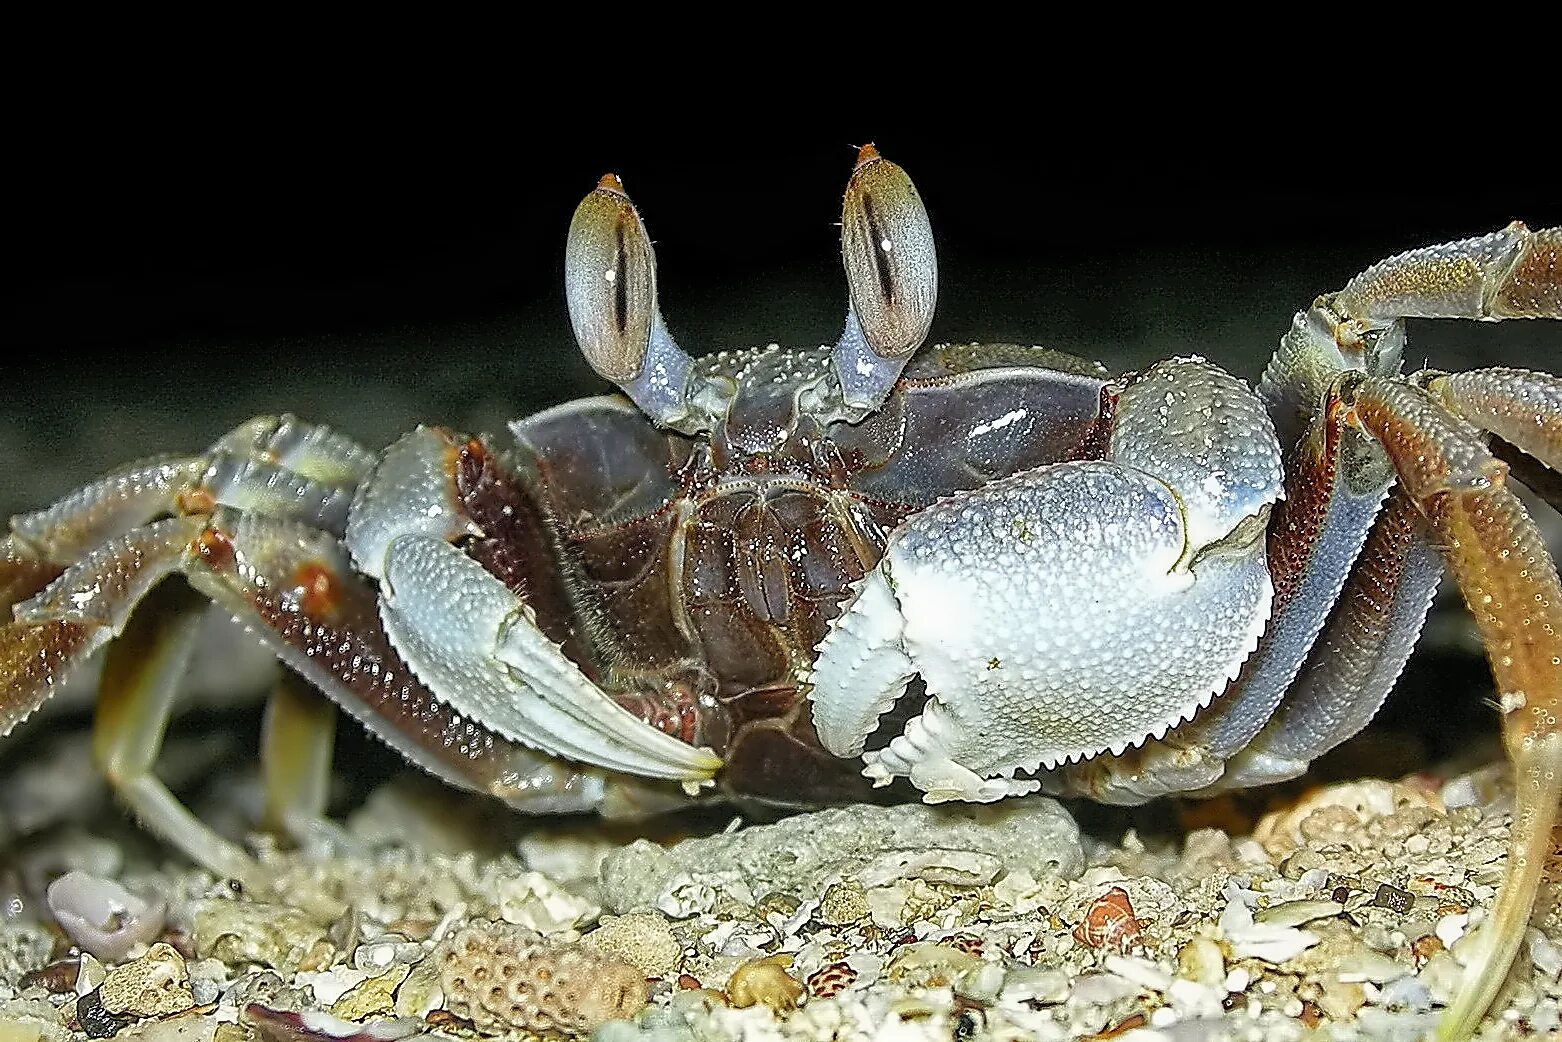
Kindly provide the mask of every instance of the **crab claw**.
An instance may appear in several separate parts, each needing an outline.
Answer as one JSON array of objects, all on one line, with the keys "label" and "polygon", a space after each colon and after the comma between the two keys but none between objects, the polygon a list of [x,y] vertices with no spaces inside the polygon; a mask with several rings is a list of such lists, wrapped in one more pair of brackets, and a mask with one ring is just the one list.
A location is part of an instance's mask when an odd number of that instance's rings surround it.
[{"label": "crab claw", "polygon": [[1048,465],[947,499],[911,519],[893,534],[881,563],[866,576],[820,646],[811,682],[814,722],[824,747],[841,756],[863,755],[866,738],[916,675],[925,681],[929,701],[887,747],[865,753],[865,775],[881,783],[906,776],[934,802],[952,799],[988,801],[1037,789],[1039,782],[1014,776],[1132,747],[1191,718],[1233,680],[1265,629],[1273,595],[1266,562],[1265,522],[1282,486],[1278,442],[1259,402],[1238,380],[1196,359],[1161,363],[1121,394],[1107,460]]},{"label": "crab claw", "polygon": [[390,447],[359,494],[348,526],[347,543],[360,569],[380,581],[380,615],[390,642],[419,679],[451,708],[508,739],[555,756],[631,774],[698,784],[709,780],[723,762],[708,750],[695,748],[647,724],[617,703],[580,670],[538,627],[533,610],[524,600],[451,542],[472,530],[445,470],[454,444],[446,432],[422,427]]}]

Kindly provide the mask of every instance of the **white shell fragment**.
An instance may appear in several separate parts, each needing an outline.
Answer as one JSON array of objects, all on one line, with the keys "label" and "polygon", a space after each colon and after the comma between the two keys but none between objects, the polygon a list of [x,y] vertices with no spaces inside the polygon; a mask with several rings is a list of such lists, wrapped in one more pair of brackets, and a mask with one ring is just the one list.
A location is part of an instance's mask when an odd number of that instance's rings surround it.
[{"label": "white shell fragment", "polygon": [[1277,965],[1285,962],[1320,942],[1321,938],[1314,933],[1287,926],[1257,923],[1248,907],[1241,900],[1229,900],[1219,922],[1220,931],[1229,945],[1231,959],[1254,958]]},{"label": "white shell fragment", "polygon": [[162,931],[165,909],[161,902],[149,901],[133,894],[116,882],[73,870],[55,880],[47,889],[46,901],[55,918],[73,941],[98,958],[112,962],[123,961],[137,946],[151,943]]}]

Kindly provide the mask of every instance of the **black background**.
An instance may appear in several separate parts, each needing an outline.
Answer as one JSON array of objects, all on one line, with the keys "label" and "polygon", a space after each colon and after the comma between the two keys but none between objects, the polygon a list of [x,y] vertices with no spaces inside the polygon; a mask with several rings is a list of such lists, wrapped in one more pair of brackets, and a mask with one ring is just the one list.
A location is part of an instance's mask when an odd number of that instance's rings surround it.
[{"label": "black background", "polygon": [[[1475,177],[1455,146],[1361,146],[1312,130],[1240,146],[1191,124],[1171,136],[1051,122],[995,134],[874,125],[779,130],[715,125],[658,135],[622,133],[612,120],[551,135],[514,123],[450,126],[362,117],[350,107],[271,111],[261,104],[236,113],[112,110],[75,132],[17,151],[23,184],[9,211],[13,273],[0,448],[13,479],[0,487],[0,508],[23,509],[130,455],[196,449],[252,413],[293,410],[379,445],[421,419],[493,431],[507,417],[600,388],[573,349],[561,290],[564,234],[577,201],[608,169],[621,174],[657,242],[663,310],[674,333],[691,353],[766,342],[821,343],[836,337],[846,302],[834,225],[855,145],[871,138],[913,175],[932,215],[943,275],[935,339],[1019,339],[1067,349],[1125,367],[1176,352],[1199,351],[1252,378],[1294,310],[1377,258],[1404,248],[1490,230],[1517,216],[1537,225],[1562,222],[1562,203],[1552,185],[1526,183],[1498,165]],[[1440,364],[1491,358],[1546,366],[1562,344],[1557,331],[1422,324],[1412,344]]]}]

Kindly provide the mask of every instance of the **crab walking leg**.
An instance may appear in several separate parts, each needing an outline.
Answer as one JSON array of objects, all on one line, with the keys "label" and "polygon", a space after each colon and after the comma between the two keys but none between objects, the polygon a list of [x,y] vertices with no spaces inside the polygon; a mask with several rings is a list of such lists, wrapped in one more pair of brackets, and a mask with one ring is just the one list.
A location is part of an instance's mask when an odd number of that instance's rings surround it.
[{"label": "crab walking leg", "polygon": [[1368,376],[1355,392],[1354,405],[1360,421],[1387,449],[1407,493],[1417,501],[1478,625],[1499,692],[1505,741],[1517,778],[1509,859],[1497,899],[1461,991],[1439,1027],[1444,1039],[1469,1036],[1501,988],[1523,937],[1537,894],[1562,794],[1562,588],[1539,532],[1515,496],[1505,487],[1506,467],[1490,455],[1474,432],[1414,388]]},{"label": "crab walking leg", "polygon": [[[35,711],[68,677],[74,666],[85,659],[101,642],[93,645],[90,628],[63,621],[40,626],[11,622],[0,626],[0,738],[6,735]],[[10,535],[0,542],[0,613],[10,618],[13,606],[32,597],[56,579],[64,569],[38,558]]]},{"label": "crab walking leg", "polygon": [[1445,374],[1427,374],[1425,390],[1452,412],[1483,430],[1490,432],[1556,471],[1562,471],[1562,380],[1550,374],[1520,369],[1492,368]]},{"label": "crab walking leg", "polygon": [[206,603],[186,588],[170,584],[151,593],[130,617],[122,633],[109,647],[101,680],[93,731],[93,756],[116,793],[143,826],[216,875],[236,879],[254,891],[268,884],[266,872],[252,858],[204,825],[153,773],[173,708],[175,694],[190,657]]},{"label": "crab walking leg", "polygon": [[1408,317],[1499,320],[1521,318],[1562,318],[1562,227],[1532,231],[1518,221],[1488,235],[1413,250],[1379,262],[1352,279],[1343,290],[1324,301],[1341,316],[1378,329],[1395,320]]},{"label": "crab walking leg", "polygon": [[63,621],[54,621],[40,625],[12,623],[0,627],[0,705],[0,739],[8,734],[42,705],[94,651],[110,638],[93,628]]},{"label": "crab walking leg", "polygon": [[59,576],[63,567],[41,559],[14,536],[9,535],[0,540],[0,611],[8,616],[14,605],[33,596]]},{"label": "crab walking leg", "polygon": [[394,650],[380,624],[374,588],[352,572],[344,547],[327,533],[290,522],[246,516],[225,529],[213,524],[194,543],[198,561],[186,570],[192,584],[227,610],[290,667],[408,760],[454,787],[487,794],[529,813],[567,813],[594,809],[603,799],[604,779],[513,743],[436,697],[413,673]]},{"label": "crab walking leg", "polygon": [[355,486],[363,481],[373,469],[377,454],[323,425],[308,423],[288,414],[278,416],[256,417],[240,425],[213,446],[213,452],[226,452],[270,463],[316,483],[335,486]]},{"label": "crab walking leg", "polygon": [[338,845],[344,833],[326,820],[337,713],[334,705],[290,670],[283,671],[267,701],[261,736],[261,762],[265,796],[264,827],[293,837],[297,841],[323,839],[330,845]]},{"label": "crab walking leg", "polygon": [[1270,508],[1281,493],[1279,449],[1256,398],[1237,380],[1197,359],[1180,359],[1155,366],[1120,394],[1107,460],[1049,465],[951,497],[911,518],[891,535],[883,560],[863,581],[820,645],[809,695],[820,740],[836,756],[857,754],[912,672],[922,675],[929,694],[927,705],[885,749],[866,752],[866,775],[880,782],[907,776],[930,800],[991,800],[1035,790],[1039,782],[1013,779],[1016,771],[1046,768],[1137,745],[1192,717],[1233,679],[1265,629],[1272,598],[1263,534]]},{"label": "crab walking leg", "polygon": [[15,621],[0,629],[6,651],[0,667],[0,736],[36,710],[83,663],[122,631],[133,605],[176,567],[181,542],[200,527],[195,519],[170,519],[125,533],[101,545],[69,568],[60,568],[25,558],[30,549],[13,538],[6,544],[12,554],[9,596],[41,582],[45,583],[31,597],[10,607]]},{"label": "crab walking leg", "polygon": [[1412,497],[1396,490],[1388,499],[1303,669],[1264,729],[1229,761],[1219,783],[1201,795],[1278,782],[1303,774],[1311,762],[1363,729],[1374,718],[1405,666],[1432,603],[1443,570],[1439,556],[1428,540],[1423,516]]},{"label": "crab walking leg", "polygon": [[154,587],[183,565],[190,539],[202,528],[198,518],[174,518],[132,530],[94,550],[33,598],[15,607],[17,627],[31,627],[24,637],[74,631],[82,636],[70,653],[70,662],[79,662],[107,642],[111,647],[101,680],[94,732],[93,755],[118,795],[144,825],[211,870],[259,887],[264,873],[250,858],[202,825],[152,773],[163,740],[178,682],[187,664],[202,614],[198,600],[187,590],[173,587],[152,592]]},{"label": "crab walking leg", "polygon": [[1444,318],[1494,321],[1529,318],[1562,318],[1562,227],[1534,231],[1517,222],[1489,235],[1413,250],[1381,261],[1357,275],[1340,292],[1319,297],[1311,307],[1298,311],[1258,385],[1283,442],[1291,443],[1315,415],[1338,372],[1354,369],[1384,376],[1399,373],[1405,340],[1404,318]]},{"label": "crab walking leg", "polygon": [[326,428],[285,416],[255,418],[219,440],[207,454],[193,457],[163,457],[123,467],[71,493],[45,509],[12,518],[10,539],[28,548],[34,556],[62,565],[73,563],[104,542],[166,514],[198,514],[225,506],[304,520],[340,534],[357,484],[367,475],[375,457],[365,449]]}]

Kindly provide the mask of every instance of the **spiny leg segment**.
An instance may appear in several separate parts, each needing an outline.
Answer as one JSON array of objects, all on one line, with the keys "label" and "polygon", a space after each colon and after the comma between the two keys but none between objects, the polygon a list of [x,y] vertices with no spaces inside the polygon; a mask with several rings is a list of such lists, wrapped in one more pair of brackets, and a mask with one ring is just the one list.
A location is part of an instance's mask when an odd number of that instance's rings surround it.
[{"label": "spiny leg segment", "polygon": [[1536,526],[1506,484],[1509,469],[1485,445],[1484,428],[1555,470],[1560,464],[1558,380],[1519,370],[1485,370],[1467,374],[1398,376],[1406,317],[1477,319],[1562,318],[1562,227],[1532,232],[1517,222],[1491,235],[1410,251],[1374,265],[1302,315],[1264,376],[1281,424],[1291,404],[1304,422],[1320,403],[1342,401],[1352,420],[1376,439],[1393,463],[1403,496],[1412,500],[1477,622],[1501,698],[1505,743],[1518,780],[1508,863],[1499,893],[1460,992],[1438,1029],[1444,1039],[1470,1035],[1502,987],[1533,910],[1562,792],[1562,586]]},{"label": "spiny leg segment", "polygon": [[1404,488],[1420,507],[1480,631],[1499,693],[1505,742],[1517,779],[1509,861],[1499,894],[1462,991],[1448,1013],[1442,1030],[1445,1038],[1468,1035],[1495,997],[1523,939],[1548,855],[1562,789],[1562,593],[1555,566],[1532,519],[1506,484],[1507,470],[1466,427],[1411,386],[1368,377],[1354,394],[1359,421],[1381,441],[1394,461]]},{"label": "spiny leg segment", "polygon": [[[302,840],[338,843],[341,834],[322,817],[334,715],[307,687],[318,688],[413,763],[456,787],[487,794],[526,812],[551,813],[607,808],[614,790],[603,775],[511,742],[435,697],[393,650],[380,621],[375,585],[354,571],[342,541],[353,491],[378,459],[327,430],[285,419],[253,421],[221,440],[207,456],[134,465],[75,492],[48,509],[13,521],[13,534],[0,547],[0,608],[12,608],[17,619],[0,633],[0,724],[7,730],[34,710],[93,651],[125,634],[132,643],[111,655],[96,743],[99,758],[118,791],[147,826],[214,872],[264,884],[264,872],[242,852],[209,834],[152,775],[186,648],[182,583],[165,596],[157,586],[174,572],[232,616],[299,677],[285,674],[268,703],[262,746],[267,822]],[[463,509],[452,479],[444,507]]]},{"label": "spiny leg segment", "polygon": [[[332,431],[288,418],[261,417],[241,425],[201,456],[160,459],[125,467],[72,493],[49,508],[13,519],[0,572],[6,603],[16,619],[4,628],[6,656],[0,664],[0,722],[7,731],[37,708],[97,648],[110,645],[99,686],[93,741],[94,759],[118,795],[144,825],[213,871],[258,887],[264,876],[251,858],[200,823],[153,773],[206,601],[181,585],[159,586],[168,575],[193,567],[210,512],[243,508],[340,532],[354,488],[372,468],[373,455]],[[268,819],[300,821],[323,810],[318,794],[299,784],[267,786]],[[315,727],[331,728],[333,721],[316,711],[310,719]],[[300,753],[288,752],[282,766],[298,767]],[[305,737],[294,725],[290,745]],[[320,749],[317,735],[302,747]]]}]

